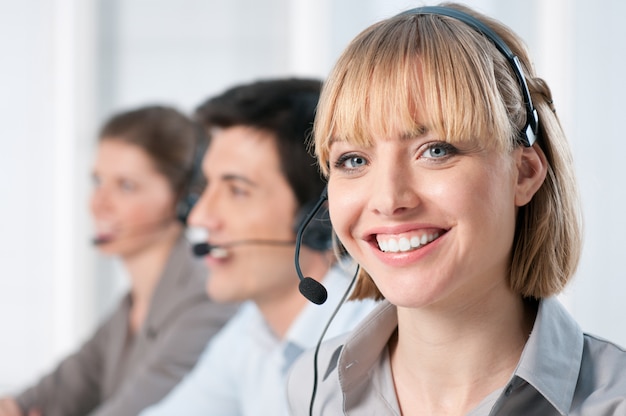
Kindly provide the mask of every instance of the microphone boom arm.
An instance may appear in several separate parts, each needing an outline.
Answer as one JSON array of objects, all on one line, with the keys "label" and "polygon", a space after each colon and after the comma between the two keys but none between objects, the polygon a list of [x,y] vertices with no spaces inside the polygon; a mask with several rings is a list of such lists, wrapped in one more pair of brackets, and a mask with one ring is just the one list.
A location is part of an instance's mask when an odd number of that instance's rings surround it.
[{"label": "microphone boom arm", "polygon": [[327,192],[327,188],[325,187],[315,205],[308,214],[298,229],[296,237],[296,243],[294,257],[296,272],[300,280],[299,289],[303,296],[313,303],[320,305],[326,301],[327,297],[327,292],[323,285],[310,277],[305,277],[302,272],[299,261],[303,235],[306,228],[315,216],[322,206],[328,199]]}]

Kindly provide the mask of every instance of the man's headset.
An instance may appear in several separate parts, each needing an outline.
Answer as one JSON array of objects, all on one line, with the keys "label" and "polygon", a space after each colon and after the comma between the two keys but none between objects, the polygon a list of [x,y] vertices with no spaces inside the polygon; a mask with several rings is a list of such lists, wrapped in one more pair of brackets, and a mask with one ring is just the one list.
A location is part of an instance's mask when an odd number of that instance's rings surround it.
[{"label": "man's headset", "polygon": [[[326,251],[332,248],[332,227],[327,209],[322,209],[325,199],[320,202],[320,200],[312,200],[304,204],[299,210],[294,223],[294,231],[297,235],[296,240],[300,239],[302,244],[316,251]],[[322,195],[327,194],[324,188]],[[302,228],[302,233],[298,238],[298,235]]]},{"label": "man's headset", "polygon": [[178,200],[176,208],[176,217],[182,224],[186,225],[188,217],[193,207],[198,200],[204,188],[205,182],[202,172],[202,164],[204,155],[208,146],[208,142],[206,135],[202,126],[196,124],[196,140],[192,157],[192,163],[187,175],[184,190]]},{"label": "man's headset", "polygon": [[[519,134],[519,140],[524,146],[529,147],[535,143],[538,134],[539,124],[538,113],[533,105],[530,92],[519,59],[496,33],[481,21],[466,13],[451,8],[435,6],[410,9],[398,15],[421,15],[430,14],[451,17],[464,23],[490,40],[508,61],[518,80],[527,114],[526,122]],[[299,249],[303,232],[309,223],[327,200],[327,191],[325,188],[317,203],[313,206],[312,210],[302,223],[297,234],[295,257],[295,264],[300,283],[299,289],[304,296],[313,303],[320,304],[326,300],[327,294],[326,290],[322,284],[310,277],[303,276],[299,264]],[[317,358],[320,346],[325,332],[325,328],[316,346],[314,354],[314,372],[313,389],[309,409],[309,415],[313,415],[313,409],[317,388],[318,379]],[[354,278],[351,284],[339,305],[343,303],[354,282]],[[326,326],[327,329],[340,306],[338,306]]]},{"label": "man's headset", "polygon": [[[213,245],[207,242],[198,242],[192,245],[192,250],[196,256],[203,256],[210,254],[216,257],[227,257],[229,249],[236,246],[247,245],[290,246],[295,244],[298,258],[301,244],[315,251],[324,252],[332,248],[332,228],[327,210],[321,210],[323,202],[313,200],[302,205],[299,209],[295,217],[294,226],[294,232],[297,236],[296,240],[268,239],[246,239],[234,241],[221,245]],[[318,296],[310,299],[313,302],[320,304],[326,299],[320,300]],[[297,266],[299,271],[299,263]]]}]

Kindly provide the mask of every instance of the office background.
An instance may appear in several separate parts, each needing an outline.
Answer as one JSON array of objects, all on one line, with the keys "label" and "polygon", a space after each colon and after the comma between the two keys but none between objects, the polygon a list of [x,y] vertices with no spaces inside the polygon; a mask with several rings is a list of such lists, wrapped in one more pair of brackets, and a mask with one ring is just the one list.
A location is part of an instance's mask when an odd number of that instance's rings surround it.
[{"label": "office background", "polygon": [[[20,1],[0,0],[0,138],[0,393],[11,392],[34,380],[88,336],[126,287],[122,269],[114,261],[100,257],[90,245],[91,227],[87,204],[90,188],[90,168],[95,148],[96,128],[111,112],[148,103],[168,103],[190,112],[200,101],[236,83],[260,78],[290,75],[324,77],[347,42],[370,23],[425,2],[405,0],[30,0]],[[622,101],[626,93],[623,70],[626,66],[626,3],[618,0],[465,0],[469,4],[507,23],[527,40],[539,72],[552,86],[557,108],[573,146],[585,213],[585,248],[575,280],[560,297],[585,330],[626,345],[626,282],[623,264],[626,233],[626,167]]]}]

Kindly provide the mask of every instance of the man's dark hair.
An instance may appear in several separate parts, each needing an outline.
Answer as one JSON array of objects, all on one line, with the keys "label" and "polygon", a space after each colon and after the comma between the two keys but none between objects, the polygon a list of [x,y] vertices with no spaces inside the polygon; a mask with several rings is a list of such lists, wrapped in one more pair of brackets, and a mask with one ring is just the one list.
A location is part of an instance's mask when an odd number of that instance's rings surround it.
[{"label": "man's dark hair", "polygon": [[238,126],[247,126],[268,132],[275,137],[282,170],[296,197],[300,206],[318,198],[325,185],[317,166],[315,158],[309,150],[308,141],[312,129],[315,112],[322,84],[321,80],[290,78],[292,79],[263,80],[231,88],[219,95],[209,99],[196,109],[196,120],[205,127],[209,135],[211,129]]}]

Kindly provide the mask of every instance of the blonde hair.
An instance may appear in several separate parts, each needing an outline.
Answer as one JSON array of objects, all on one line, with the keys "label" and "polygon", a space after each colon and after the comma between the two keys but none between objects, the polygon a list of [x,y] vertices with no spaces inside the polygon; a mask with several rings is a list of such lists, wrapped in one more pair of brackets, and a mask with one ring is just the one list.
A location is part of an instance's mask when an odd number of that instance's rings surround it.
[{"label": "blonde hair", "polygon": [[[520,145],[518,139],[519,133],[526,123],[527,114],[519,83],[508,61],[485,36],[461,21],[445,16],[429,14],[403,14],[371,25],[354,39],[340,57],[323,88],[314,125],[315,150],[322,172],[328,177],[329,149],[333,140],[343,140],[367,146],[371,144],[373,137],[390,137],[401,127],[403,131],[418,131],[424,127],[451,143],[469,141],[506,152]],[[542,298],[559,293],[575,271],[581,251],[581,221],[577,190],[569,146],[553,108],[551,93],[546,83],[535,75],[523,41],[505,26],[464,6],[450,3],[442,5],[470,14],[494,30],[520,60],[539,118],[538,146],[544,151],[548,164],[547,178],[529,204],[519,209],[510,270],[510,287],[524,297]],[[353,299],[384,297],[363,268],[352,295]]]}]

